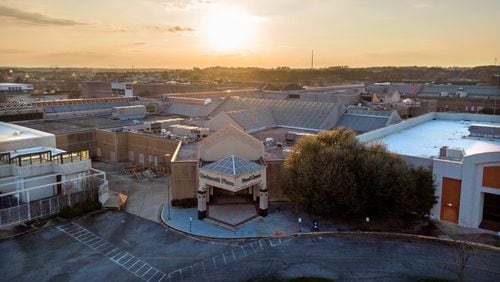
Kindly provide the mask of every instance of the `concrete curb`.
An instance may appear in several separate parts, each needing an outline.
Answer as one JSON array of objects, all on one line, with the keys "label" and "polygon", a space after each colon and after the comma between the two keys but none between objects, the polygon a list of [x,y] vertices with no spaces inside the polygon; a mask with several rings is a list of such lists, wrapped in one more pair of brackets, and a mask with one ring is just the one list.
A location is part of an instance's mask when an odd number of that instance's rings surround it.
[{"label": "concrete curb", "polygon": [[[196,234],[196,233],[185,231],[169,225],[163,217],[163,212],[161,212],[160,217],[161,224],[171,229],[183,234],[199,238],[212,239],[218,240],[259,239],[293,237],[301,237],[326,235],[333,236],[348,236],[346,235],[354,236],[377,237],[385,237],[403,239],[407,239],[427,241],[432,241],[441,243],[445,243],[449,245],[456,245],[464,243],[480,248],[487,249],[493,251],[500,252],[500,247],[480,243],[442,238],[420,235],[401,233],[380,232],[362,231],[331,231],[309,232],[295,233],[278,236],[252,236],[230,237],[219,237]],[[162,211],[164,206],[166,204],[162,204]]]},{"label": "concrete curb", "polygon": [[[195,237],[209,239],[218,239],[222,240],[235,239],[235,240],[240,239],[259,239],[270,238],[285,237],[289,235],[279,236],[251,236],[231,237],[218,237],[202,235],[195,233],[186,231],[172,226],[167,223],[163,216],[163,212],[162,212],[160,214],[160,220],[161,224],[165,226],[182,234],[189,235]],[[162,211],[165,204],[164,203],[161,207]]]}]

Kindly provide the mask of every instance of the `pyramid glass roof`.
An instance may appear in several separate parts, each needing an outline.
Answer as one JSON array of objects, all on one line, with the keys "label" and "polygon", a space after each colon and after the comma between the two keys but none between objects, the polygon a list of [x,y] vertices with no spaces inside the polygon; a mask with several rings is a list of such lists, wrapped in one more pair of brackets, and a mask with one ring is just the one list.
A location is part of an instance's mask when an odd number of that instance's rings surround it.
[{"label": "pyramid glass roof", "polygon": [[204,166],[203,169],[208,170],[215,172],[233,176],[238,176],[244,173],[261,169],[263,166],[257,163],[242,158],[234,155],[231,155],[224,158]]}]

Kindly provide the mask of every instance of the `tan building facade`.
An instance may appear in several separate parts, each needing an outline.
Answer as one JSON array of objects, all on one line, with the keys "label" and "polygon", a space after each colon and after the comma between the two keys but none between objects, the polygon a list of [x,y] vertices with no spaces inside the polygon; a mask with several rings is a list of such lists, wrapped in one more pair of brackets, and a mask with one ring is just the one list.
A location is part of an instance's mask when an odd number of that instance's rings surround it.
[{"label": "tan building facade", "polygon": [[114,162],[128,161],[138,163],[151,168],[156,168],[169,167],[170,159],[180,142],[175,140],[161,138],[157,136],[130,132],[115,132],[107,130],[96,130],[96,158],[103,161]]}]

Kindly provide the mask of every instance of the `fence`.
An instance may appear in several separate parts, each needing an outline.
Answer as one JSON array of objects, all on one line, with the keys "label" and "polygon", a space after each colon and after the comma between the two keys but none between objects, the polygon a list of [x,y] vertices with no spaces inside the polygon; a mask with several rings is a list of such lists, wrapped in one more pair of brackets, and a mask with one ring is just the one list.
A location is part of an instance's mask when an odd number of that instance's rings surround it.
[{"label": "fence", "polygon": [[[104,173],[96,170],[92,170],[92,174],[74,179],[39,186],[20,190],[0,195],[0,228],[50,216],[57,214],[63,208],[81,202],[88,200],[100,200],[108,191],[108,184]],[[52,196],[37,200],[29,201],[31,194],[39,193],[43,188],[45,191],[52,189],[54,192]],[[29,199],[24,203],[23,199]]]}]

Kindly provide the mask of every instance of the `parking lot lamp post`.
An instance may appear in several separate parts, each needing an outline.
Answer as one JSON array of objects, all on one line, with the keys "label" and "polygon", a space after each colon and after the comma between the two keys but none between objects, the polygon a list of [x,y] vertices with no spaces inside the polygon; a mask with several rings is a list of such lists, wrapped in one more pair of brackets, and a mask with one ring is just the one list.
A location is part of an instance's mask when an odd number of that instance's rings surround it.
[{"label": "parking lot lamp post", "polygon": [[298,219],[299,229],[299,233],[303,232],[302,231],[301,226],[302,220],[303,219],[299,217]]},{"label": "parking lot lamp post", "polygon": [[166,186],[168,187],[167,194],[167,212],[168,220],[171,220],[171,209],[170,204],[171,206],[170,191],[171,193],[170,185]]}]

